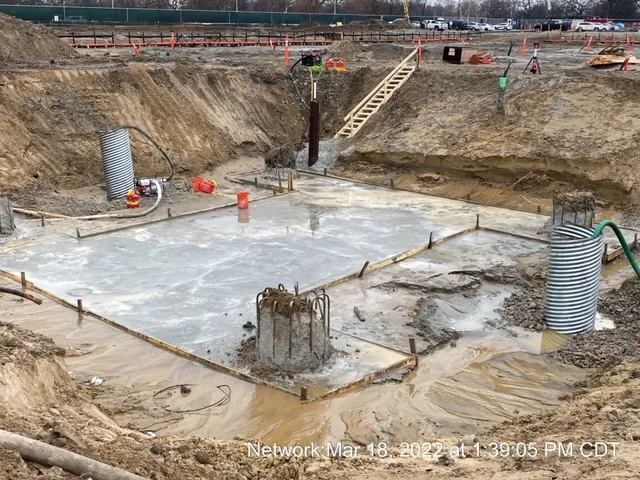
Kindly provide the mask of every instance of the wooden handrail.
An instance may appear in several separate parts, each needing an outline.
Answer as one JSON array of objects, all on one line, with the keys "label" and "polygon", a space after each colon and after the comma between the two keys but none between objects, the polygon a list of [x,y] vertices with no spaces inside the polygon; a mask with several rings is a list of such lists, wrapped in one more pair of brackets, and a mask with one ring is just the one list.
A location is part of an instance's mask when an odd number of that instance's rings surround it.
[{"label": "wooden handrail", "polygon": [[418,54],[418,48],[416,48],[386,77],[355,107],[344,117],[344,121],[346,121],[374,96],[382,86],[383,86],[413,57]]}]

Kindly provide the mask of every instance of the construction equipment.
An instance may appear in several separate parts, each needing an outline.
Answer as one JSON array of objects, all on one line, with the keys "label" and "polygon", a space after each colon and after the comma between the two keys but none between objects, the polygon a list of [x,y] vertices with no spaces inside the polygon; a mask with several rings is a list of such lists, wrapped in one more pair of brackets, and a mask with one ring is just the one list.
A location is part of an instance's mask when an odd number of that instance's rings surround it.
[{"label": "construction equipment", "polygon": [[541,70],[537,55],[537,49],[534,49],[534,53],[533,55],[522,72],[525,73],[530,66],[530,72],[533,74],[541,74]]},{"label": "construction equipment", "polygon": [[343,118],[347,122],[342,128],[334,137],[352,138],[362,127],[370,117],[380,109],[382,105],[390,99],[395,91],[403,85],[417,68],[417,59],[419,48],[415,48],[407,57],[401,61],[395,69],[384,79],[357,105]]},{"label": "construction equipment", "polygon": [[409,4],[409,0],[403,0],[403,5],[404,13],[406,21],[410,23]]},{"label": "construction equipment", "polygon": [[318,51],[303,51],[301,54],[301,64],[306,67],[318,67],[322,66],[322,52]]},{"label": "construction equipment", "polygon": [[607,47],[599,52],[598,55],[593,58],[586,63],[587,66],[595,68],[611,68],[621,66],[625,64],[640,64],[640,61],[634,56],[627,53],[624,44],[617,43]]}]

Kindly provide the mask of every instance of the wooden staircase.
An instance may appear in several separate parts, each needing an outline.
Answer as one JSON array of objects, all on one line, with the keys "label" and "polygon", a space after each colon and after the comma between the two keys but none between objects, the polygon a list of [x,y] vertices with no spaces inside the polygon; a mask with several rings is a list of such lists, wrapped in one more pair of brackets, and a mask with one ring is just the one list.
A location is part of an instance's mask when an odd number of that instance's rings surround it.
[{"label": "wooden staircase", "polygon": [[379,110],[382,105],[388,101],[396,90],[402,86],[417,68],[417,58],[419,49],[416,48],[384,79],[350,112],[343,119],[347,122],[342,128],[334,137],[352,138],[362,127],[371,116]]}]

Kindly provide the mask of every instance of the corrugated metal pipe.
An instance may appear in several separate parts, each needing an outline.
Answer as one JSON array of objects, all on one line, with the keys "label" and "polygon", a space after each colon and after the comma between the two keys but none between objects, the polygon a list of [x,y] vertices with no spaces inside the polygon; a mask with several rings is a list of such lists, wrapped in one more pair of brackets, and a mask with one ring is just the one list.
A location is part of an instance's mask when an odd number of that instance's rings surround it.
[{"label": "corrugated metal pipe", "polygon": [[571,225],[555,227],[551,235],[551,249],[548,272],[545,313],[545,322],[549,329],[565,334],[578,334],[594,330],[601,269],[602,265],[603,237],[599,235],[595,237],[593,229]]},{"label": "corrugated metal pipe", "polygon": [[132,155],[131,151],[129,131],[125,128],[103,131],[99,132],[100,140],[100,145],[108,200],[123,198],[126,197],[128,192],[134,188],[134,172]]},{"label": "corrugated metal pipe", "polygon": [[557,227],[552,231],[545,312],[545,322],[550,329],[561,333],[573,335],[592,331],[595,325],[603,250],[603,230],[608,226],[614,231],[630,263],[638,277],[640,277],[640,268],[620,229],[613,221],[608,220],[601,223],[594,229],[572,225]]},{"label": "corrugated metal pipe", "polygon": [[99,132],[101,152],[107,190],[107,196],[109,200],[126,197],[128,191],[134,187],[134,170],[130,142],[129,129],[137,131],[150,141],[162,154],[167,161],[171,171],[169,176],[161,181],[167,182],[173,178],[175,171],[174,163],[157,142],[145,131],[136,126],[127,125],[114,130],[108,130]]}]

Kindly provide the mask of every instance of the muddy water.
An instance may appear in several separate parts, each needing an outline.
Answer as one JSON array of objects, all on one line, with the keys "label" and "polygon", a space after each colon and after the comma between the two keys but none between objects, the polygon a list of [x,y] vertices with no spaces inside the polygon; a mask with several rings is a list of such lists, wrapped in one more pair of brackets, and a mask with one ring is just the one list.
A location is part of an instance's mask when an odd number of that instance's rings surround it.
[{"label": "muddy water", "polygon": [[[574,367],[559,366],[538,355],[542,341],[539,335],[525,334],[515,338],[467,336],[459,340],[455,348],[449,347],[421,359],[419,368],[403,382],[369,386],[337,397],[304,405],[295,397],[267,387],[255,386],[210,370],[161,350],[96,321],[86,319],[78,324],[77,313],[46,300],[41,307],[7,300],[3,296],[0,300],[0,313],[4,319],[51,336],[62,346],[76,346],[75,352],[89,352],[66,358],[67,365],[76,375],[79,383],[97,375],[106,379],[104,386],[97,389],[96,400],[121,423],[138,429],[153,428],[160,434],[197,435],[221,439],[238,435],[286,444],[345,439],[361,442],[382,440],[396,442],[452,435],[456,432],[474,432],[484,426],[520,413],[534,412],[558,404],[558,396],[569,390],[568,384],[581,378],[585,374]],[[221,392],[217,387],[222,384],[229,385],[232,400],[227,405],[191,414],[176,414],[163,409],[178,410],[197,409],[220,400]],[[175,384],[191,384],[192,394],[185,396],[175,394],[156,402],[152,397],[154,392]]]}]

